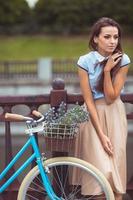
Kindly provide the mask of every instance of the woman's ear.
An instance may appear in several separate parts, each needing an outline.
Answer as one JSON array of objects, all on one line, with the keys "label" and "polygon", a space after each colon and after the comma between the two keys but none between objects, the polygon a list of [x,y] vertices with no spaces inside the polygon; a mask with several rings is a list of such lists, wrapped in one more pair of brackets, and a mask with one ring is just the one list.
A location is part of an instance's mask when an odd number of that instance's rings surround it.
[{"label": "woman's ear", "polygon": [[94,43],[97,44],[98,40],[98,39],[95,35],[94,39]]}]

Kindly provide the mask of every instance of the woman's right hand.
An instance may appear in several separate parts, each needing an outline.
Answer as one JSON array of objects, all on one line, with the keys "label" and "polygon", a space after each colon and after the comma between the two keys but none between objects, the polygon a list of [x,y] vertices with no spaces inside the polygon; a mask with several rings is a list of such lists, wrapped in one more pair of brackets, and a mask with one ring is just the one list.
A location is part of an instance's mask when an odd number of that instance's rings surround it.
[{"label": "woman's right hand", "polygon": [[107,136],[103,134],[100,139],[101,139],[101,142],[103,147],[106,152],[106,154],[107,152],[109,156],[113,156],[113,147],[110,140]]}]

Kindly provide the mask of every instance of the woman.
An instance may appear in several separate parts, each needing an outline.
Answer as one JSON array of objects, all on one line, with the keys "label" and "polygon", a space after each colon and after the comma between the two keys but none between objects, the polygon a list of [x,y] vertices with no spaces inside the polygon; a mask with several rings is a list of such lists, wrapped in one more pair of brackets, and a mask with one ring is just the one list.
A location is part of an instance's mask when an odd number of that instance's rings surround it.
[{"label": "woman", "polygon": [[123,88],[126,78],[128,70],[128,64],[131,62],[128,56],[122,52],[121,41],[121,32],[119,24],[112,19],[104,17],[98,20],[94,25],[91,32],[89,45],[92,50],[87,54],[80,57],[78,61],[78,70],[80,81],[81,90],[83,95],[86,107],[90,115],[90,119],[88,123],[82,124],[80,134],[77,139],[77,143],[76,154],[83,159],[91,163],[97,167],[106,177],[110,183],[115,195],[115,200],[122,200],[122,194],[126,192],[126,150],[127,128],[126,114],[125,113],[124,105],[120,99],[120,94]]}]

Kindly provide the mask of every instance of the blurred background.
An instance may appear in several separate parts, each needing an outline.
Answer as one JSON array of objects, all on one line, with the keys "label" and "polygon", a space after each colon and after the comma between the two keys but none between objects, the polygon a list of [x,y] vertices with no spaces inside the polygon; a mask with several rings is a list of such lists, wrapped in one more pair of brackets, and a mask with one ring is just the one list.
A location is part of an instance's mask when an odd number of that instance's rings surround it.
[{"label": "blurred background", "polygon": [[[4,1],[0,0],[1,4],[0,9],[0,95],[11,94],[15,95],[22,94],[38,94],[49,91],[49,86],[54,78],[59,76],[65,80],[66,86],[69,91],[79,91],[76,62],[79,56],[88,52],[89,51],[88,44],[90,28],[98,18],[105,16],[113,18],[121,24],[123,36],[123,48],[125,53],[127,53],[132,61],[133,55],[133,47],[132,49],[133,39],[132,35],[133,27],[132,25],[133,21],[133,0],[113,0],[109,1],[105,0],[95,0],[97,1],[89,0],[18,0]],[[129,71],[128,79],[125,87],[125,91],[130,92],[132,89],[132,81],[133,67],[131,64]]]},{"label": "blurred background", "polygon": [[[50,93],[52,80],[59,77],[64,79],[66,89],[70,92],[80,92],[76,63],[79,56],[89,52],[88,44],[90,28],[97,19],[104,16],[113,18],[122,26],[123,48],[124,52],[129,55],[131,62],[133,57],[133,34],[132,36],[133,28],[133,1],[131,0],[84,0],[14,0],[6,1],[0,0],[0,96],[9,95],[33,95]],[[131,93],[133,92],[133,65],[131,63],[127,80],[125,85],[124,92]],[[14,128],[14,152],[17,151],[18,146],[24,141],[20,140],[16,135],[17,131],[22,131],[19,126]],[[0,129],[0,149],[3,149],[4,138],[3,136],[4,126],[1,122]],[[133,160],[130,156],[129,169],[130,167],[129,177],[131,177],[133,165]],[[128,151],[131,151],[133,140],[128,143]],[[126,109],[129,111],[133,111],[132,105],[126,105]],[[132,119],[128,127],[131,132],[133,130]],[[18,112],[24,111],[24,108],[21,106],[15,110]]]},{"label": "blurred background", "polygon": [[[127,53],[132,61],[133,55],[133,47],[132,49],[133,39],[132,34],[133,28],[132,24],[133,22],[133,4],[132,0],[113,0],[109,1],[105,0],[95,0],[97,1],[89,0],[13,0],[4,2],[1,0],[0,15],[0,95],[11,94],[38,94],[48,91],[52,80],[58,76],[65,80],[66,86],[69,91],[79,91],[76,62],[79,56],[88,52],[89,51],[88,46],[89,34],[90,28],[98,18],[105,16],[113,18],[121,24],[123,36],[123,48],[125,53]],[[131,65],[129,70],[129,74],[125,89],[127,92],[132,90],[132,82],[133,66]]]}]

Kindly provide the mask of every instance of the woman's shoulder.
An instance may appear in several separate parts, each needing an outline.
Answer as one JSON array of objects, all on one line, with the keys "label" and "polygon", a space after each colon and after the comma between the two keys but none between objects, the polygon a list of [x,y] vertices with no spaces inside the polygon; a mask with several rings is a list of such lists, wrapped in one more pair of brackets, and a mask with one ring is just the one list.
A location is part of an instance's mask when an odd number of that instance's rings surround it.
[{"label": "woman's shoulder", "polygon": [[129,57],[126,53],[123,53],[121,61],[121,67],[125,66],[131,63],[131,61]]},{"label": "woman's shoulder", "polygon": [[83,68],[88,71],[90,67],[93,63],[93,58],[94,60],[93,56],[94,58],[94,52],[92,51],[88,53],[80,56],[77,63],[78,65],[79,66]]},{"label": "woman's shoulder", "polygon": [[94,57],[94,51],[91,51],[86,54],[80,56],[79,59],[86,59],[84,60],[89,59],[93,59]]},{"label": "woman's shoulder", "polygon": [[88,64],[94,63],[96,59],[95,58],[95,52],[94,51],[90,51],[89,53],[82,55],[79,57],[78,62],[80,62],[83,63],[81,62]]}]

